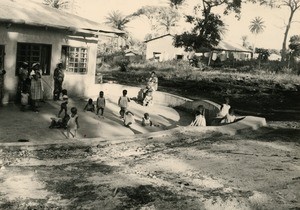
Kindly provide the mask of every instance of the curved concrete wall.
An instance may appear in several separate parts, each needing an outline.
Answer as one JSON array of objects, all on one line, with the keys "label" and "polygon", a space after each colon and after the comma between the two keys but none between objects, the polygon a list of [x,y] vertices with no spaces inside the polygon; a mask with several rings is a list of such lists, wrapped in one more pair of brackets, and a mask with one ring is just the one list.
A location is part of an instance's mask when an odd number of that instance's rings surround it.
[{"label": "curved concrete wall", "polygon": [[[208,123],[207,124],[209,125],[212,119],[215,118],[220,109],[220,105],[214,102],[208,100],[204,100],[194,101],[190,99],[167,93],[159,91],[155,91],[153,95],[154,99],[154,103],[162,105],[171,107],[175,107],[189,112],[194,112],[200,104],[205,108],[205,116]],[[111,83],[106,83],[102,84],[96,84],[91,88],[87,91],[88,93],[87,97],[91,98],[96,99],[100,91],[104,91],[105,97],[108,98],[115,98],[122,95],[122,92],[125,88],[128,92],[128,97],[137,97],[140,87],[134,87]],[[238,130],[242,130],[247,128],[256,129],[263,126],[266,126],[266,122],[265,118],[263,118],[252,116],[245,116],[244,118],[236,122],[221,126],[210,126],[213,127],[217,127],[217,130],[223,133],[233,134],[237,132]],[[191,129],[204,128],[202,127],[198,127],[196,128],[189,128]]]}]

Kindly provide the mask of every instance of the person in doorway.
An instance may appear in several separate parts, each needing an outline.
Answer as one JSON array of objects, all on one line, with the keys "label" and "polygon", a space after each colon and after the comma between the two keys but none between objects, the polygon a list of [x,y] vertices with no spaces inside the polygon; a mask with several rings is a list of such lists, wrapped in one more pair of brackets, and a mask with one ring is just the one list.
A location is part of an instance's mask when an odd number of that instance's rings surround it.
[{"label": "person in doorway", "polygon": [[2,102],[4,94],[4,76],[6,73],[6,72],[3,68],[2,62],[0,60],[0,107],[2,104]]},{"label": "person in doorway", "polygon": [[55,68],[53,77],[54,79],[54,84],[53,99],[55,100],[59,100],[60,96],[60,95],[62,92],[62,86],[64,79],[63,65],[62,62],[60,62],[56,65],[58,66]]},{"label": "person in doorway", "polygon": [[28,68],[29,66],[27,62],[22,62],[22,63],[18,71],[18,79],[19,77],[18,86],[18,98],[21,94],[21,93],[24,89],[28,89],[29,88],[28,83],[29,76],[29,72]]}]

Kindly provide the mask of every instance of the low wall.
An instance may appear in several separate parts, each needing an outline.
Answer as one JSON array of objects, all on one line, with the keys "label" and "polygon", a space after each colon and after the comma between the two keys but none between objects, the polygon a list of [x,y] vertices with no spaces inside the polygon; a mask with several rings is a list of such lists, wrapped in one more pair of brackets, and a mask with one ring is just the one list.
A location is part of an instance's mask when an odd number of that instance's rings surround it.
[{"label": "low wall", "polygon": [[[215,118],[220,109],[220,105],[214,102],[207,100],[202,100],[194,101],[190,99],[167,93],[159,91],[155,91],[153,94],[154,102],[156,104],[172,107],[178,108],[186,111],[194,113],[200,105],[204,107],[206,120],[209,126],[211,121],[214,117]],[[100,91],[104,91],[105,97],[108,98],[114,99],[122,95],[122,92],[125,88],[128,92],[128,97],[132,98],[137,96],[141,88],[111,83],[106,83],[102,84],[96,84],[87,90],[88,95],[86,96],[95,100],[98,96]],[[234,123],[229,124],[221,126],[210,126],[215,127],[221,132],[232,134],[238,130],[242,130],[247,128],[256,129],[263,126],[267,126],[265,118],[256,117],[252,116],[244,116],[244,118]]]}]

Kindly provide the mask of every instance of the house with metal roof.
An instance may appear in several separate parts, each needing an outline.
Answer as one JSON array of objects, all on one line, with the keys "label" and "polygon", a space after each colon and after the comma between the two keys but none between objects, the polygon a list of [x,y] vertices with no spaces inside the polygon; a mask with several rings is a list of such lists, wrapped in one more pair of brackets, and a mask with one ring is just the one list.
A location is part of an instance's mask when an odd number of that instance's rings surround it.
[{"label": "house with metal roof", "polygon": [[[151,59],[159,61],[171,60],[175,59],[176,61],[181,59],[186,60],[189,53],[184,50],[184,48],[178,47],[173,46],[173,35],[169,34],[166,34],[161,36],[153,38],[149,40],[145,41],[147,47],[146,52],[146,59]],[[214,59],[221,55],[222,59],[228,58],[231,56],[235,56],[235,59],[250,59],[252,51],[236,43],[222,40],[219,44],[212,49],[207,51],[207,53],[202,52],[200,55],[204,54],[211,57]],[[198,54],[200,53],[195,53]]]},{"label": "house with metal roof", "polygon": [[0,0],[0,61],[6,72],[4,84],[4,96],[2,100],[4,102],[13,101],[16,94],[18,81],[17,72],[22,62],[28,62],[30,66],[37,61],[41,64],[45,98],[52,98],[53,86],[53,72],[58,62],[62,61],[65,68],[65,79],[63,84],[63,88],[67,89],[69,94],[73,94],[79,96],[84,96],[87,90],[94,84],[95,78],[97,47],[98,39],[100,33],[109,33],[122,34],[123,32],[78,16],[55,9],[39,3],[28,0]]}]

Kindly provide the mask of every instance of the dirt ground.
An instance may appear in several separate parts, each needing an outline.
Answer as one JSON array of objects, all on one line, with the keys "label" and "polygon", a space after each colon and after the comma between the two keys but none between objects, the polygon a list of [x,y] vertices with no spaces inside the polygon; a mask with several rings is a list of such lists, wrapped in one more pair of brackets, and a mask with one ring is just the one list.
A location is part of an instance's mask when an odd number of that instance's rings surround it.
[{"label": "dirt ground", "polygon": [[66,145],[59,147],[43,149],[19,149],[15,147],[1,149],[0,190],[0,209],[6,210],[11,209],[141,209],[145,210],[160,209],[300,209],[300,144],[299,140],[300,132],[300,122],[276,122],[268,122],[269,126],[255,131],[244,131],[234,136],[223,135],[209,132],[201,135],[194,133],[179,133],[162,137],[156,137],[112,145],[100,143],[96,146],[80,147]]},{"label": "dirt ground", "polygon": [[300,103],[299,90],[288,91],[276,89],[258,89],[255,84],[248,86],[244,85],[234,86],[222,81],[204,81],[192,83],[180,83],[172,81],[164,81],[160,79],[160,89],[165,91],[195,99],[202,96],[220,103],[224,95],[230,96],[232,105],[238,112],[251,115],[266,117],[268,126],[254,131],[250,130],[241,132],[234,136],[224,135],[215,132],[199,133],[190,132],[169,134],[162,137],[154,137],[116,144],[111,144],[103,142],[93,146],[78,146],[64,145],[41,149],[30,147],[23,149],[16,147],[6,147],[0,148],[0,210],[19,209],[137,209],[141,210],[196,209],[286,209],[293,210],[300,209]]}]

